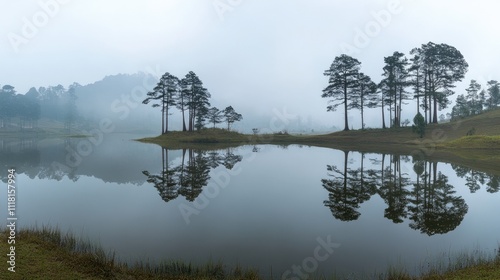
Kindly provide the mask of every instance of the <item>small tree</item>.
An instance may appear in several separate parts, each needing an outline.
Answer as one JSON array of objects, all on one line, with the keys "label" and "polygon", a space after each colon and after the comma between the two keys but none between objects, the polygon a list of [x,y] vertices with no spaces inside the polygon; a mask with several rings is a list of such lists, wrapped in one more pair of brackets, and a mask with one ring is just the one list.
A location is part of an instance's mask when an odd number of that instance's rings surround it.
[{"label": "small tree", "polygon": [[466,93],[467,107],[469,108],[471,116],[472,115],[477,115],[481,113],[482,113],[483,109],[484,99],[484,92],[481,91],[481,85],[475,80],[471,80],[471,82],[469,86],[466,90],[467,94]]},{"label": "small tree", "polygon": [[488,87],[487,92],[489,96],[487,100],[486,101],[485,107],[488,109],[496,108],[500,103],[500,84],[498,81],[492,80],[488,82]]},{"label": "small tree", "polygon": [[412,129],[414,133],[418,133],[421,139],[425,135],[425,131],[426,125],[425,119],[421,114],[419,111],[413,120],[414,124],[413,126],[412,124]]},{"label": "small tree", "polygon": [[208,111],[209,109],[205,107],[200,107],[202,108],[199,108],[196,114],[194,128],[198,131],[200,131],[203,127],[204,129],[205,122],[208,118],[207,117]]},{"label": "small tree", "polygon": [[218,109],[219,108],[213,107],[209,109],[207,113],[207,120],[211,123],[213,123],[213,127],[215,128],[216,124],[222,122],[222,117],[223,119],[222,112]]},{"label": "small tree", "polygon": [[237,121],[241,121],[243,119],[241,114],[236,113],[232,106],[228,106],[223,110],[223,114],[228,126],[228,132],[230,129],[230,125],[235,122]]}]

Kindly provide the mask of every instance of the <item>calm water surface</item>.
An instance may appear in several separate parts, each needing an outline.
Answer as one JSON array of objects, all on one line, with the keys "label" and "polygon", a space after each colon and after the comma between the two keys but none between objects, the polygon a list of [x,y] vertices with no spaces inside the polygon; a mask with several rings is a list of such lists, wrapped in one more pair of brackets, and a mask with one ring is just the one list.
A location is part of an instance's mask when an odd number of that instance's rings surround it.
[{"label": "calm water surface", "polygon": [[[385,154],[365,154],[322,148],[294,146],[282,147],[267,145],[247,146],[216,151],[186,150],[166,150],[158,146],[129,141],[141,135],[106,135],[102,143],[91,144],[87,139],[45,140],[28,139],[0,140],[0,174],[5,185],[8,168],[15,167],[18,174],[18,216],[21,227],[48,225],[55,226],[100,243],[104,248],[116,251],[117,257],[126,262],[145,261],[155,262],[172,259],[201,264],[221,260],[229,266],[237,264],[259,269],[264,276],[272,274],[278,278],[285,272],[288,277],[299,276],[293,266],[306,275],[311,271],[328,274],[336,272],[345,275],[360,275],[364,273],[385,272],[389,265],[403,266],[414,274],[443,254],[477,250],[493,253],[500,241],[500,194],[500,177],[461,166],[415,159],[409,156]],[[6,192],[1,192],[0,201],[6,201]],[[2,220],[6,222],[6,212],[1,210]]]}]

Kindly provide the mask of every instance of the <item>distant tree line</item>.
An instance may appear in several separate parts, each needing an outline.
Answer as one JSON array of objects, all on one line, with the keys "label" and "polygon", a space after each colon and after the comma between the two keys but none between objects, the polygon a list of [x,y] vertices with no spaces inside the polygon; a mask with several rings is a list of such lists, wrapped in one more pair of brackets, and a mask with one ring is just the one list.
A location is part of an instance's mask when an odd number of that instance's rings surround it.
[{"label": "distant tree line", "polygon": [[491,109],[497,108],[500,104],[500,83],[495,80],[488,81],[486,90],[482,89],[482,87],[476,80],[472,80],[469,86],[466,90],[466,94],[464,95],[462,94],[457,96],[456,103],[452,110],[451,116],[450,116],[452,120],[458,119],[466,117],[480,114],[484,111]]},{"label": "distant tree line", "polygon": [[41,117],[57,121],[63,122],[66,128],[69,130],[78,117],[75,91],[80,85],[75,83],[66,90],[62,85],[36,88],[32,88],[25,94],[18,94],[13,86],[9,85],[4,85],[0,90],[0,129],[9,127],[13,128],[17,127],[21,129],[37,127],[38,121]]},{"label": "distant tree line", "polygon": [[[329,99],[328,111],[334,111],[341,105],[344,110],[345,130],[349,130],[349,126],[347,114],[350,109],[360,109],[363,130],[365,128],[364,119],[364,108],[381,108],[382,128],[386,128],[385,111],[389,110],[390,127],[400,127],[403,123],[401,119],[402,107],[410,100],[416,100],[416,116],[422,111],[421,115],[424,119],[425,124],[438,122],[438,111],[445,109],[451,103],[449,97],[455,93],[453,90],[456,83],[462,81],[468,69],[468,64],[461,53],[454,47],[444,44],[437,44],[430,42],[411,50],[409,60],[403,53],[395,52],[390,56],[384,58],[385,65],[382,70],[382,80],[377,84],[368,76],[361,71],[361,62],[350,56],[343,54],[335,58],[329,69],[325,70],[324,75],[329,77],[329,84],[323,91],[322,97]],[[474,80],[467,91],[467,96],[459,95],[457,99],[457,104],[453,110],[452,117],[462,117],[479,113],[486,108],[496,108],[500,103],[500,92],[498,81],[488,81],[488,89],[483,92]]]},{"label": "distant tree line", "polygon": [[162,134],[169,132],[169,116],[172,112],[171,108],[175,108],[179,110],[182,115],[182,131],[188,131],[200,130],[208,124],[213,124],[214,129],[218,123],[227,122],[227,129],[230,130],[230,127],[234,122],[242,120],[242,115],[236,112],[231,105],[222,110],[215,107],[211,107],[210,101],[211,95],[205,87],[200,79],[194,72],[190,71],[184,78],[180,79],[168,72],[163,75],[153,90],[147,93],[147,98],[142,102],[145,104],[153,103],[151,107],[160,108],[162,113]]},{"label": "distant tree line", "polygon": [[4,85],[0,90],[0,129],[5,129],[9,127],[17,127],[20,129],[36,127],[37,121],[40,117],[40,106],[39,101],[31,96],[16,94],[15,88],[10,85]]}]

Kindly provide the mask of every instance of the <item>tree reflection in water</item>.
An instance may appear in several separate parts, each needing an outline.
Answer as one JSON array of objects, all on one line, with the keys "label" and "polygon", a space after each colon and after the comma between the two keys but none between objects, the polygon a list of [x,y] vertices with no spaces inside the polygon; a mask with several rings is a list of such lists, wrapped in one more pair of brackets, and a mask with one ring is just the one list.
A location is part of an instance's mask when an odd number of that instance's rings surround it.
[{"label": "tree reflection in water", "polygon": [[329,191],[329,200],[324,202],[325,206],[329,207],[334,217],[342,221],[350,221],[358,219],[360,214],[357,210],[363,202],[369,200],[372,195],[376,193],[376,186],[373,180],[373,172],[367,172],[366,176],[363,167],[363,161],[364,155],[362,155],[361,165],[361,169],[353,170],[348,168],[348,157],[349,151],[344,151],[344,165],[343,170],[338,169],[337,166],[329,165],[327,167],[329,179],[321,179],[323,187]]},{"label": "tree reflection in water", "polygon": [[183,149],[182,154],[181,163],[175,166],[170,166],[168,156],[169,150],[162,147],[162,171],[158,174],[152,174],[148,171],[141,172],[147,177],[147,182],[152,183],[158,191],[163,200],[166,202],[176,199],[179,195],[184,197],[189,201],[194,201],[201,193],[203,189],[208,183],[210,179],[210,170],[222,166],[228,169],[232,169],[236,164],[242,160],[242,156],[234,154],[231,148],[224,151],[209,151],[189,149]]},{"label": "tree reflection in water", "polygon": [[[357,220],[360,216],[359,208],[361,204],[368,201],[376,192],[388,206],[384,211],[384,217],[395,223],[402,223],[405,219],[409,219],[409,226],[413,229],[429,235],[442,234],[452,231],[461,223],[468,210],[468,206],[462,197],[455,195],[454,187],[448,183],[448,177],[438,171],[438,163],[419,160],[413,161],[413,176],[409,175],[412,170],[404,172],[400,161],[410,162],[410,157],[398,155],[382,155],[381,160],[371,159],[372,165],[379,165],[377,169],[365,169],[364,164],[365,155],[361,154],[360,168],[352,168],[349,162],[349,152],[345,150],[343,168],[341,169],[334,165],[327,165],[327,173],[330,178],[321,180],[323,186],[329,193],[329,200],[324,202],[325,206],[329,207],[334,217],[342,221],[348,221]],[[459,177],[468,176],[472,177],[466,183],[477,179],[478,184],[484,184],[486,179],[478,179],[480,175],[490,179],[487,184],[489,193],[498,191],[499,178],[495,176],[489,176],[482,172],[466,170],[461,167]],[[468,186],[472,193],[479,188]]]}]

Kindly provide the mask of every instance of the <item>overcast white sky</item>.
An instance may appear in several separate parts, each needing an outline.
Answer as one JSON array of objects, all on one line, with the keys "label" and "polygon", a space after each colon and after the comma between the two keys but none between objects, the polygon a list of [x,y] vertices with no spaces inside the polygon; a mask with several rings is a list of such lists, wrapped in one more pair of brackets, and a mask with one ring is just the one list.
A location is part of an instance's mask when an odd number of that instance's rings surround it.
[{"label": "overcast white sky", "polygon": [[[44,86],[60,84],[67,86],[73,82],[88,84],[109,75],[159,69],[181,77],[191,70],[197,73],[214,97],[233,105],[237,110],[259,114],[270,114],[274,108],[306,117],[310,116],[321,123],[342,127],[342,112],[326,113],[327,100],[321,98],[322,89],[327,86],[327,78],[323,74],[335,57],[346,51],[343,46],[350,45],[359,49],[352,55],[362,62],[362,70],[376,82],[380,80],[383,58],[397,51],[407,54],[413,48],[430,41],[452,45],[462,52],[470,66],[466,79],[457,89],[460,93],[473,78],[484,84],[488,79],[500,79],[500,2],[492,0],[473,1],[457,0],[362,0],[358,1],[336,0],[146,0],[139,1],[123,0],[28,0],[18,1],[0,0],[2,13],[0,29],[0,45],[2,52],[0,72],[0,84],[11,84],[24,93],[32,86]],[[377,111],[367,122],[368,126],[377,126],[380,122]],[[403,112],[411,118],[415,113],[413,105]],[[354,111],[350,114],[353,120],[358,119],[358,113]],[[51,3],[46,11],[41,3]],[[353,121],[354,126],[359,128],[359,122]]]}]

